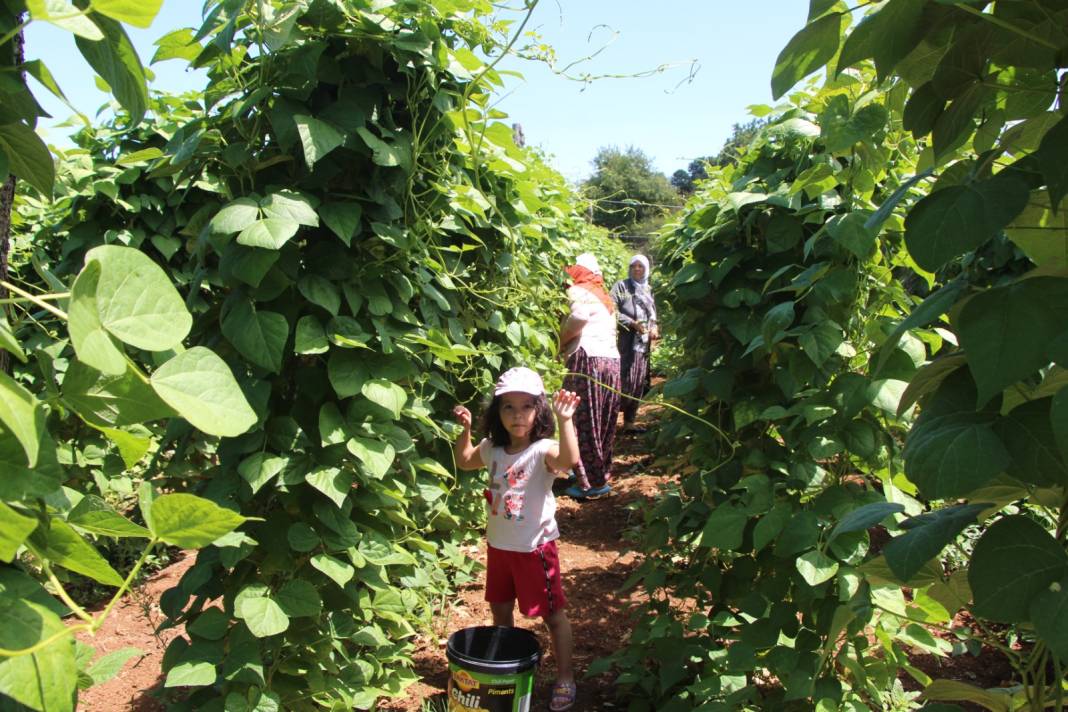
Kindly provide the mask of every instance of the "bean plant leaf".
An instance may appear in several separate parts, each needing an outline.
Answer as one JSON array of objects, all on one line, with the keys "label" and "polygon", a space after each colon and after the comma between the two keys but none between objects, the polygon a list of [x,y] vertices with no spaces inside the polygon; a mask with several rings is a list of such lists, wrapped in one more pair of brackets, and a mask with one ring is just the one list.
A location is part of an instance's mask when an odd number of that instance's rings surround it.
[{"label": "bean plant leaf", "polygon": [[0,501],[0,561],[10,564],[15,556],[20,546],[37,526],[39,522],[36,518],[25,516]]},{"label": "bean plant leaf", "polygon": [[62,394],[65,402],[76,410],[81,417],[94,426],[104,428],[116,428],[175,416],[175,411],[159,398],[141,374],[134,372],[132,367],[124,361],[125,372],[118,376],[104,374],[84,364],[79,360],[72,360],[62,382]]},{"label": "bean plant leaf", "polygon": [[361,386],[362,395],[377,405],[388,411],[394,420],[400,417],[402,409],[407,401],[407,393],[399,386],[385,379],[372,379]]},{"label": "bean plant leaf", "polygon": [[284,470],[289,463],[289,457],[273,456],[264,452],[257,452],[242,461],[238,466],[238,472],[245,481],[250,485],[253,495]]},{"label": "bean plant leaf", "polygon": [[939,190],[924,197],[910,210],[905,223],[905,240],[910,253],[920,267],[933,272],[950,260],[976,248],[994,236],[1014,219],[1026,206],[1029,195],[1028,185],[1020,180],[1013,178],[995,179],[967,185],[956,185]]},{"label": "bean plant leaf", "polygon": [[289,324],[283,315],[275,312],[256,310],[252,302],[245,299],[240,299],[227,305],[230,308],[224,308],[221,324],[223,334],[246,359],[264,369],[276,373],[280,372],[289,331]]},{"label": "bean plant leaf", "polygon": [[97,262],[89,262],[79,274],[72,285],[70,304],[68,314],[68,328],[72,343],[80,361],[105,374],[120,375],[127,371],[128,365],[124,354],[116,344],[114,338],[103,328],[96,301],[96,294],[101,272],[101,265]]},{"label": "bean plant leaf", "polygon": [[902,335],[911,329],[923,327],[937,320],[941,315],[945,314],[967,288],[967,283],[963,280],[954,280],[929,295],[917,306],[911,311],[907,317],[896,325],[880,348],[878,358],[872,376],[878,375],[894,350]]},{"label": "bean plant leaf", "polygon": [[986,530],[975,546],[969,568],[968,580],[974,595],[973,613],[989,620],[1008,623],[1016,623],[1027,620],[1033,600],[1068,573],[1068,553],[1040,524],[1022,514],[1003,518]]},{"label": "bean plant leaf", "polygon": [[1050,198],[1050,204],[1055,211],[1059,210],[1059,204],[1068,190],[1068,164],[1063,157],[1068,154],[1068,115],[1061,118],[1059,122],[1048,130],[1043,137],[1037,153],[1038,162],[1045,179]]},{"label": "bean plant leaf", "polygon": [[318,615],[322,607],[322,602],[316,588],[309,582],[302,579],[293,579],[282,586],[275,595],[276,600],[286,615],[292,618],[297,617],[312,617]]},{"label": "bean plant leaf", "polygon": [[842,25],[846,18],[838,12],[824,16],[808,24],[791,38],[787,45],[778,55],[772,76],[771,87],[774,100],[780,98],[801,79],[825,64],[833,57],[839,46]]},{"label": "bean plant leaf", "polygon": [[289,628],[290,620],[278,602],[268,596],[244,598],[240,606],[235,605],[234,615],[244,621],[250,632],[258,638],[280,634]]},{"label": "bean plant leaf", "polygon": [[748,520],[747,516],[742,510],[727,506],[719,506],[712,511],[707,520],[701,534],[700,545],[704,547],[711,547],[723,550],[736,550],[741,546],[743,533]]},{"label": "bean plant leaf", "polygon": [[133,44],[120,24],[104,16],[91,13],[90,18],[104,36],[100,41],[93,41],[80,36],[75,36],[75,41],[83,57],[106,82],[117,100],[130,115],[131,124],[139,124],[148,106],[147,82],[144,70]]},{"label": "bean plant leaf", "polygon": [[134,647],[125,647],[106,654],[97,659],[87,671],[94,685],[100,685],[114,678],[131,658],[144,654],[144,651]]},{"label": "bean plant leaf", "polygon": [[25,6],[33,20],[47,22],[75,35],[93,41],[100,41],[105,37],[100,30],[86,15],[80,8],[76,7],[68,0],[26,0]]},{"label": "bean plant leaf", "polygon": [[34,547],[52,563],[79,573],[103,584],[118,587],[122,585],[123,579],[111,566],[96,549],[87,542],[65,521],[53,518],[49,522],[48,527],[38,527],[31,536],[30,540]]},{"label": "bean plant leaf", "polygon": [[0,150],[7,162],[7,170],[31,185],[45,196],[51,196],[55,177],[55,171],[51,153],[43,141],[32,128],[21,122],[0,124]]},{"label": "bean plant leaf", "polygon": [[294,118],[303,149],[304,158],[309,169],[313,168],[315,163],[343,143],[345,138],[344,134],[328,123],[312,117],[298,114]]},{"label": "bean plant leaf", "polygon": [[1050,408],[1050,417],[1054,438],[1063,459],[1068,462],[1068,386],[1059,390],[1052,400]]},{"label": "bean plant leaf", "polygon": [[182,493],[160,495],[152,504],[150,528],[154,536],[170,544],[186,548],[202,548],[240,526],[246,519],[236,512],[220,507],[213,502],[193,495]]},{"label": "bean plant leaf", "polygon": [[350,246],[352,238],[357,234],[360,228],[362,213],[362,209],[359,203],[326,203],[319,208],[319,214],[325,224],[346,246]]},{"label": "bean plant leaf", "polygon": [[67,516],[68,523],[89,532],[106,536],[121,537],[150,538],[152,533],[147,529],[127,519],[114,510],[102,499],[94,495],[85,495]]},{"label": "bean plant leaf", "polygon": [[1056,269],[1068,269],[1068,211],[1053,212],[1047,199],[1037,198],[1033,192],[1031,202],[1006,229],[1006,234],[1038,267],[1048,267]]},{"label": "bean plant leaf", "polygon": [[173,357],[153,373],[150,380],[152,387],[161,398],[194,426],[208,434],[230,437],[240,435],[257,422],[257,418],[225,362],[205,347],[194,347]]},{"label": "bean plant leaf", "polygon": [[906,530],[904,534],[893,538],[885,546],[883,552],[891,570],[901,581],[910,581],[932,559],[936,556],[970,524],[974,523],[978,514],[989,507],[988,503],[951,506],[904,520],[900,526]]},{"label": "bean plant leaf", "polygon": [[855,509],[841,519],[831,532],[827,539],[828,544],[838,536],[847,533],[866,530],[878,524],[892,514],[904,512],[904,505],[888,502],[873,502]]},{"label": "bean plant leaf", "polygon": [[796,561],[796,568],[806,582],[811,586],[816,586],[834,577],[839,568],[839,564],[835,561],[821,552],[813,550],[798,557]]},{"label": "bean plant leaf", "polygon": [[983,485],[1008,466],[1011,460],[1010,455],[991,427],[988,417],[975,413],[957,413],[930,419],[916,426],[909,435],[904,452],[906,474],[920,489],[927,498],[939,499],[963,496]]},{"label": "bean plant leaf", "polygon": [[7,431],[14,435],[22,446],[26,456],[26,463],[32,468],[37,463],[41,439],[45,429],[45,414],[36,398],[25,388],[5,373],[0,372],[0,419]]},{"label": "bean plant leaf", "polygon": [[[30,709],[51,712],[73,712],[77,679],[78,666],[74,654],[74,643],[70,637],[61,636],[53,643],[31,654],[0,658],[0,693]],[[0,628],[0,647],[9,650],[27,649],[63,631],[64,623],[53,611],[33,601],[16,599],[5,594],[0,596],[0,619],[5,623]]]},{"label": "bean plant leaf", "polygon": [[968,301],[961,310],[958,327],[960,342],[966,353],[969,366],[977,384],[979,405],[985,404],[995,395],[1014,383],[1030,376],[1050,361],[1049,347],[1052,340],[1063,332],[1068,321],[1068,279],[1049,277],[1035,277],[985,291]]},{"label": "bean plant leaf", "polygon": [[101,324],[107,331],[125,343],[150,351],[164,351],[176,347],[188,333],[192,325],[192,317],[186,308],[183,300],[162,269],[141,251],[117,245],[101,245],[86,253],[86,263],[96,262],[100,264],[100,272],[95,291],[95,300]]},{"label": "bean plant leaf", "polygon": [[[972,684],[946,679],[937,679],[927,685],[923,692],[924,697],[929,700],[940,701],[965,701],[974,703],[992,712],[1012,712],[1012,702],[1009,696],[996,692],[992,692]],[[931,707],[953,708],[960,710],[960,706],[952,705],[927,705],[924,709]],[[941,711],[936,709],[936,712],[949,712]]]},{"label": "bean plant leaf", "polygon": [[1032,601],[1030,607],[1030,618],[1040,638],[1061,661],[1068,660],[1068,577],[1050,584],[1046,589],[1039,592]]},{"label": "bean plant leaf", "polygon": [[1007,469],[1007,474],[1021,481],[1043,487],[1068,485],[1068,469],[1058,447],[1051,419],[1052,398],[1039,398],[1025,403],[1015,408],[997,422],[995,430],[1011,455],[1012,463]]},{"label": "bean plant leaf", "polygon": [[890,0],[875,11],[867,15],[847,36],[836,65],[836,73],[840,73],[844,68],[855,65],[864,59],[873,58],[880,77],[885,78],[894,67],[911,52],[923,37],[926,29],[922,22],[922,16],[925,0]]},{"label": "bean plant leaf", "polygon": [[160,10],[163,0],[93,0],[92,9],[115,20],[141,28],[148,28]]},{"label": "bean plant leaf", "polygon": [[347,440],[346,447],[361,462],[362,470],[375,479],[382,479],[390,468],[395,458],[395,449],[388,443],[373,439],[355,436]]},{"label": "bean plant leaf", "polygon": [[223,234],[230,234],[242,231],[254,224],[260,217],[259,201],[250,197],[243,197],[235,200],[224,207],[210,220],[211,229],[215,232]]},{"label": "bean plant leaf", "polygon": [[336,583],[339,587],[343,587],[352,579],[355,574],[355,569],[350,565],[326,554],[317,554],[311,558],[309,563]]}]

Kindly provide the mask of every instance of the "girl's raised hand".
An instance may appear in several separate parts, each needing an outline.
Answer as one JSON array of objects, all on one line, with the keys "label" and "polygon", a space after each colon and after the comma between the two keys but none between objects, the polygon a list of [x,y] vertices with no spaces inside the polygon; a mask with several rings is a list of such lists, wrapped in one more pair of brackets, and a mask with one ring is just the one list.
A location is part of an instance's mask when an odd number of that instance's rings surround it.
[{"label": "girl's raised hand", "polygon": [[465,406],[458,405],[453,408],[453,414],[456,419],[465,429],[470,429],[472,422],[472,414]]},{"label": "girl's raised hand", "polygon": [[581,400],[580,396],[573,392],[561,389],[557,391],[553,398],[553,410],[559,419],[568,419],[572,418]]}]

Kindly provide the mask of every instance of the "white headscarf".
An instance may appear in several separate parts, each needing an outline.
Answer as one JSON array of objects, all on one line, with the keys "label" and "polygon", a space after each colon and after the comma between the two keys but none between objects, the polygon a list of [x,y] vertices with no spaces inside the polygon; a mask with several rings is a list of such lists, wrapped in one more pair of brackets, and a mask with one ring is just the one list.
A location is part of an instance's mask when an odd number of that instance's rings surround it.
[{"label": "white headscarf", "polygon": [[602,272],[596,257],[591,253],[586,252],[579,255],[576,259],[575,264],[585,268],[597,275],[601,275]]},{"label": "white headscarf", "polygon": [[630,278],[639,285],[644,287],[648,286],[648,282],[650,274],[650,263],[647,257],[641,254],[635,254],[631,259],[629,263],[628,268],[636,263],[641,263],[645,269],[645,273],[642,280],[634,280],[632,276]]}]

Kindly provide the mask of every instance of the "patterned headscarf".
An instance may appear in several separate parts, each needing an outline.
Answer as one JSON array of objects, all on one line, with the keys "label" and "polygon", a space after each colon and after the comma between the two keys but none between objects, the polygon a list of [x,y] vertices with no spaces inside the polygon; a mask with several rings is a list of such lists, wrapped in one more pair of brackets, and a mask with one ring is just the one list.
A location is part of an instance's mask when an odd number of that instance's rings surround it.
[{"label": "patterned headscarf", "polygon": [[590,253],[584,253],[576,258],[576,264],[567,267],[565,271],[572,280],[572,285],[585,289],[594,295],[603,303],[610,313],[614,312],[614,302],[605,290],[603,279],[595,256]]}]

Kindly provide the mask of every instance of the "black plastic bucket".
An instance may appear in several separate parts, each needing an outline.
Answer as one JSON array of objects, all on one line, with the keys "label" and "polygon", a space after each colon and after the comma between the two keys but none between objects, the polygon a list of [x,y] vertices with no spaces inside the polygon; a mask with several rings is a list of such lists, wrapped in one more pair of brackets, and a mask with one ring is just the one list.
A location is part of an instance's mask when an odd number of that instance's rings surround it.
[{"label": "black plastic bucket", "polygon": [[459,630],[449,637],[446,650],[450,673],[448,686],[449,712],[527,712],[530,708],[536,669],[541,653],[537,638],[529,631],[517,628],[490,626],[479,626]]}]

